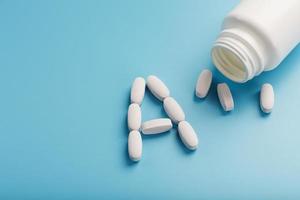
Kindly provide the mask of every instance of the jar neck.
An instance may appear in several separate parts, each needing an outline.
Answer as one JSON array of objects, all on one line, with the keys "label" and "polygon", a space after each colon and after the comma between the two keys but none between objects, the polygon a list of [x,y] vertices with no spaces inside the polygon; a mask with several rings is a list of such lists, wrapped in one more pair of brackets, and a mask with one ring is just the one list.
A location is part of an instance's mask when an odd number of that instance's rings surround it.
[{"label": "jar neck", "polygon": [[241,29],[235,28],[228,29],[224,29],[221,33],[219,37],[214,44],[212,50],[211,54],[213,62],[219,71],[228,78],[236,82],[242,83],[247,81],[251,79],[261,73],[264,69],[264,59],[262,51],[262,44],[258,42],[258,41],[252,33],[252,35],[248,32]]}]

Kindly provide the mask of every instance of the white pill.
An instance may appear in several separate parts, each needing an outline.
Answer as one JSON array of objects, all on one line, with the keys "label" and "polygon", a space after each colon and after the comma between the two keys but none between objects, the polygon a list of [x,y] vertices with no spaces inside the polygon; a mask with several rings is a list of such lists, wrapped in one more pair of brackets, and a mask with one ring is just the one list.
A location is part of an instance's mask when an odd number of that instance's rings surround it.
[{"label": "white pill", "polygon": [[164,110],[165,110],[167,114],[171,119],[174,123],[178,123],[185,120],[185,114],[182,109],[180,105],[177,103],[175,99],[171,97],[168,97],[164,99],[163,104]]},{"label": "white pill", "polygon": [[226,83],[222,83],[217,85],[217,91],[219,100],[225,112],[226,111],[230,111],[234,109],[234,103],[232,95],[230,90],[227,84]]},{"label": "white pill", "polygon": [[166,85],[157,77],[153,75],[150,75],[147,79],[147,86],[153,95],[157,98],[162,101],[165,98],[169,96],[170,96],[170,92]]},{"label": "white pill", "polygon": [[274,104],[275,99],[274,96],[274,91],[272,85],[268,83],[265,84],[264,83],[261,89],[260,96],[260,106],[263,112],[268,113],[270,113],[272,111]]},{"label": "white pill", "polygon": [[141,105],[142,102],[144,97],[145,91],[145,80],[141,77],[137,77],[134,81],[131,88],[131,93],[130,100],[131,98],[131,103],[136,103],[140,105]]},{"label": "white pill", "polygon": [[141,129],[144,135],[145,134],[149,135],[152,134],[156,134],[165,132],[171,129],[172,127],[172,123],[170,119],[166,118],[158,118],[160,119],[155,119],[147,121],[142,124]]},{"label": "white pill", "polygon": [[141,113],[141,109],[139,105],[134,103],[135,104],[131,104],[128,109],[128,114],[127,119],[128,123],[128,127],[130,131],[133,130],[139,130],[139,129],[141,125],[141,119],[142,121]]},{"label": "white pill", "polygon": [[188,149],[193,150],[197,149],[198,145],[198,138],[196,133],[191,125],[186,121],[183,121],[178,124],[178,131],[181,139],[184,144]]},{"label": "white pill", "polygon": [[139,131],[134,130],[129,133],[128,140],[128,152],[129,156],[132,161],[139,161],[141,159],[142,153],[142,139],[141,135]]},{"label": "white pill", "polygon": [[210,88],[212,80],[212,72],[210,70],[206,69],[204,69],[199,76],[197,81],[196,88],[196,96],[200,98],[202,98],[206,97]]}]

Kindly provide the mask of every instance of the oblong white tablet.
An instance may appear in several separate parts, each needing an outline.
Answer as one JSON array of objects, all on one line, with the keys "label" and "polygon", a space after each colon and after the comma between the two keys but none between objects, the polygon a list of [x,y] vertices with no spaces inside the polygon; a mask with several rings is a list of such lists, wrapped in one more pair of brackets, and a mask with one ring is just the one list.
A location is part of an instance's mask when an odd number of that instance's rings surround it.
[{"label": "oblong white tablet", "polygon": [[178,131],[181,139],[184,144],[188,149],[193,150],[197,149],[198,145],[198,138],[196,133],[191,125],[186,121],[183,121],[178,124]]},{"label": "oblong white tablet", "polygon": [[167,131],[171,129],[172,127],[172,123],[170,119],[166,118],[158,118],[160,119],[155,119],[147,121],[142,124],[141,129],[142,133],[147,135],[154,134],[162,133]]},{"label": "oblong white tablet", "polygon": [[164,109],[167,114],[171,119],[174,123],[178,123],[185,120],[185,114],[181,107],[176,101],[175,99],[171,97],[168,97],[164,99],[163,104]]},{"label": "oblong white tablet", "polygon": [[133,161],[139,161],[141,159],[142,153],[142,139],[141,135],[139,131],[134,130],[129,133],[128,140],[128,150],[129,158]]},{"label": "oblong white tablet", "polygon": [[140,77],[136,77],[134,81],[131,88],[131,96],[130,94],[131,103],[135,103],[141,105],[142,102],[144,97],[145,91],[145,86],[146,84],[144,78]]},{"label": "oblong white tablet", "polygon": [[268,83],[264,84],[263,84],[261,89],[260,96],[260,106],[262,111],[266,113],[271,113],[272,110],[274,105],[275,99],[274,91],[272,85]]},{"label": "oblong white tablet", "polygon": [[227,84],[226,83],[222,83],[217,85],[217,91],[219,100],[225,112],[226,111],[230,111],[234,109],[234,103],[232,95],[230,90]]},{"label": "oblong white tablet", "polygon": [[149,75],[147,79],[147,86],[153,95],[157,98],[162,101],[165,98],[169,96],[170,96],[170,92],[166,85],[157,77],[153,75]]},{"label": "oblong white tablet", "polygon": [[127,116],[128,126],[128,127],[130,131],[133,130],[139,130],[141,125],[142,116],[141,115],[141,109],[139,105],[134,103],[129,105]]},{"label": "oblong white tablet", "polygon": [[206,69],[204,69],[199,76],[197,81],[196,88],[196,96],[200,98],[202,98],[206,97],[210,88],[212,80],[212,72],[210,70]]}]

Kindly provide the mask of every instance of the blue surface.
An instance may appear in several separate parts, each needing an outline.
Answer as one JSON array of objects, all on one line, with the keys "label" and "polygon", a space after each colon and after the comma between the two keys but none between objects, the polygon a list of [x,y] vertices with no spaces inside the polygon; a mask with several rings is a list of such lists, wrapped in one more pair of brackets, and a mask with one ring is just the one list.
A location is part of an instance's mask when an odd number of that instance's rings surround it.
[{"label": "blue surface", "polygon": [[[219,31],[221,21],[239,0],[216,0],[206,1],[164,0],[142,1],[138,0],[58,1],[0,1],[0,92],[0,199],[142,199],[246,199],[300,199],[300,140],[299,121],[300,47],[296,48],[279,68],[242,85],[230,83],[237,107],[231,114],[224,114],[217,102],[215,84],[226,80],[214,70],[214,85],[205,101],[194,97],[194,88],[199,72],[206,67],[213,69],[209,54],[211,46]],[[143,137],[143,159],[137,164],[131,163],[127,156],[127,139],[126,114],[129,101],[129,92],[132,81],[136,76],[146,76],[156,74],[168,85],[172,94],[183,107],[190,122],[198,133],[201,145],[196,152],[191,153],[184,148],[175,130],[159,136]],[[268,117],[259,111],[258,92],[263,82],[272,82],[276,93],[276,105],[273,113]],[[147,92],[142,108],[144,120],[165,116],[161,104]]]}]

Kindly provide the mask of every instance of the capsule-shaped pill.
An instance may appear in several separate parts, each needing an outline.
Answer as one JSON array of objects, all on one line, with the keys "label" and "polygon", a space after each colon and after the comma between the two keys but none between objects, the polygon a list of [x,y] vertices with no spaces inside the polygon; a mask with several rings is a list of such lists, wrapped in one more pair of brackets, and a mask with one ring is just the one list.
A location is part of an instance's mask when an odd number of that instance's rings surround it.
[{"label": "capsule-shaped pill", "polygon": [[141,159],[142,153],[142,139],[141,135],[139,131],[134,130],[129,133],[128,140],[128,150],[129,158],[133,161],[139,161]]},{"label": "capsule-shaped pill", "polygon": [[170,119],[166,118],[158,118],[160,119],[155,119],[147,121],[142,124],[141,129],[142,133],[147,135],[156,134],[162,133],[168,131],[172,128],[172,123]]},{"label": "capsule-shaped pill", "polygon": [[226,111],[230,111],[234,109],[234,103],[232,95],[230,90],[227,84],[226,83],[222,83],[217,85],[217,91],[219,100],[225,112]]},{"label": "capsule-shaped pill", "polygon": [[181,121],[178,125],[178,129],[179,135],[183,143],[188,149],[193,150],[197,149],[198,145],[198,138],[196,133],[191,125],[186,121]]},{"label": "capsule-shaped pill", "polygon": [[261,89],[260,96],[260,106],[262,111],[266,113],[271,113],[271,112],[273,108],[275,99],[274,95],[274,91],[272,85],[268,83],[265,84],[264,83]]},{"label": "capsule-shaped pill", "polygon": [[131,103],[135,103],[141,105],[142,102],[144,97],[145,91],[145,86],[146,84],[144,78],[140,77],[137,77],[134,81],[131,88],[131,96],[130,94]]},{"label": "capsule-shaped pill", "polygon": [[185,120],[185,114],[181,107],[176,101],[175,99],[171,97],[168,97],[164,99],[163,104],[164,109],[167,114],[171,119],[174,123],[178,123]]},{"label": "capsule-shaped pill", "polygon": [[204,69],[199,76],[197,81],[196,88],[196,96],[200,98],[202,98],[206,97],[210,88],[212,80],[212,72],[210,70],[206,69]]},{"label": "capsule-shaped pill", "polygon": [[128,109],[127,119],[128,123],[128,127],[130,131],[135,130],[139,130],[139,129],[141,125],[141,109],[139,105],[134,103],[132,105],[131,103]]},{"label": "capsule-shaped pill", "polygon": [[148,88],[155,97],[162,101],[163,101],[163,99],[169,96],[170,96],[170,92],[166,85],[157,77],[153,75],[150,75],[147,79],[147,86]]}]

